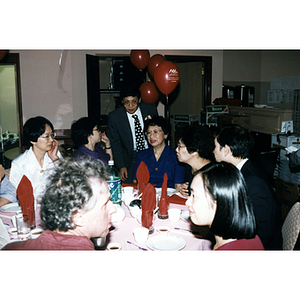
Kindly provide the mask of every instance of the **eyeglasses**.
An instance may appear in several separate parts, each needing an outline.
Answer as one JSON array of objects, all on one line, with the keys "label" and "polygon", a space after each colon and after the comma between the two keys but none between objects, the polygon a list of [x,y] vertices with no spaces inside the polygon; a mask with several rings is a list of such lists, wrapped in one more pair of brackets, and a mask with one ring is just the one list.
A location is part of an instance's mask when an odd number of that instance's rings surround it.
[{"label": "eyeglasses", "polygon": [[40,137],[40,138],[44,138],[48,140],[51,138],[54,139],[56,137],[56,133],[52,133],[51,135],[41,136]]},{"label": "eyeglasses", "polygon": [[138,103],[138,99],[133,99],[135,100],[123,100],[122,102],[124,106],[131,106],[129,105],[136,106]]},{"label": "eyeglasses", "polygon": [[177,143],[177,148],[180,149],[181,148],[185,148],[186,146],[178,144]]},{"label": "eyeglasses", "polygon": [[149,132],[151,131],[146,132],[146,134],[147,136],[152,134],[156,136],[161,132],[164,130],[155,130],[153,131]]}]

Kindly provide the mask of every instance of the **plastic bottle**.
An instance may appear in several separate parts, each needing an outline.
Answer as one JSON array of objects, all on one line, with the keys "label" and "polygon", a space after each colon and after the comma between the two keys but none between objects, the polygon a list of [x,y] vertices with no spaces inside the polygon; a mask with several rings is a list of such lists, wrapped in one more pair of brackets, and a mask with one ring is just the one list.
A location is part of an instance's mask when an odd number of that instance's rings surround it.
[{"label": "plastic bottle", "polygon": [[110,179],[107,181],[111,195],[111,200],[114,204],[118,204],[121,205],[122,199],[121,181],[120,176],[118,171],[114,166],[114,162],[115,161],[111,160],[108,162],[110,173]]}]

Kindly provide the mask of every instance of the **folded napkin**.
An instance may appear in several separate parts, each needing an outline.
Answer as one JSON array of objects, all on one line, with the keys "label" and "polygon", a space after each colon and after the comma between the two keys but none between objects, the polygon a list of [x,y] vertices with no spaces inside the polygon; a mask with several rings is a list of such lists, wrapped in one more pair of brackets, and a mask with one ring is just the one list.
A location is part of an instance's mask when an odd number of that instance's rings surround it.
[{"label": "folded napkin", "polygon": [[186,197],[180,196],[176,194],[174,194],[170,196],[169,201],[171,203],[185,205],[185,201],[186,202],[188,198]]},{"label": "folded napkin", "polygon": [[154,187],[154,186],[149,183],[148,183],[145,188],[142,195],[141,200],[142,218],[141,216],[142,225],[143,227],[150,228],[153,223],[153,214],[154,210],[156,207],[156,191]]},{"label": "folded napkin", "polygon": [[146,164],[142,161],[141,162],[137,170],[136,174],[136,178],[137,178],[139,194],[143,193],[144,190],[146,185],[149,183],[150,175],[149,176],[149,171]]},{"label": "folded napkin", "polygon": [[31,222],[31,226],[34,224],[35,220],[34,202],[33,189],[32,185],[30,181],[24,174],[18,186],[16,193],[22,209],[22,213],[25,214],[29,214]]},{"label": "folded napkin", "polygon": [[159,209],[160,215],[164,216],[168,215],[169,201],[169,197],[167,194],[167,184],[168,178],[167,173],[165,173],[161,191],[161,195],[159,203]]}]

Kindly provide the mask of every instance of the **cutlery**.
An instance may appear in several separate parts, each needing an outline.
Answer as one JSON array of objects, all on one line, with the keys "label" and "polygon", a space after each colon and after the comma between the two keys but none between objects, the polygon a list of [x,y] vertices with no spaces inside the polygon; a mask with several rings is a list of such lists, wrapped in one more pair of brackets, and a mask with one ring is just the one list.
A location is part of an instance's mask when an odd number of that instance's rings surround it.
[{"label": "cutlery", "polygon": [[194,235],[202,238],[203,237],[200,233],[200,232],[195,231],[187,229],[182,228],[174,227],[175,230],[178,230],[188,232],[193,234]]},{"label": "cutlery", "polygon": [[146,251],[148,251],[148,249],[141,247],[130,241],[127,241],[127,243],[135,246],[141,250]]}]

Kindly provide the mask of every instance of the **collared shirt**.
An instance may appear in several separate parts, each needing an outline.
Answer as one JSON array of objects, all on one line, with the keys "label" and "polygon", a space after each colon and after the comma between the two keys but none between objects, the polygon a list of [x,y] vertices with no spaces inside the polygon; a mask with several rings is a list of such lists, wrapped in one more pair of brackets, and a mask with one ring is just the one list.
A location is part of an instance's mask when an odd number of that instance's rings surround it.
[{"label": "collared shirt", "polygon": [[13,203],[18,201],[16,195],[16,189],[10,181],[4,175],[4,177],[0,184],[0,197],[6,198],[8,200]]},{"label": "collared shirt", "polygon": [[[43,163],[43,167],[40,166],[32,149],[30,146],[30,149],[21,154],[16,158],[12,161],[10,175],[10,180],[17,190],[17,188],[24,174],[27,176],[31,183],[33,188],[34,198],[40,200],[42,197],[45,190],[46,181],[48,176],[52,173],[55,167],[55,162],[54,164],[46,151]],[[60,159],[62,159],[62,156],[58,150],[57,154]]]},{"label": "collared shirt", "polygon": [[247,158],[245,159],[244,159],[237,165],[235,166],[240,170],[241,170],[243,166],[248,160],[248,158]]},{"label": "collared shirt", "polygon": [[[127,116],[130,126],[132,132],[133,142],[133,147],[135,152],[136,150],[135,132],[134,120],[133,115],[137,115],[139,119],[141,125],[142,131],[144,127],[144,123],[141,111],[139,107],[138,108],[135,113],[131,114],[126,111]],[[146,149],[149,147],[144,135],[145,149]]]}]

